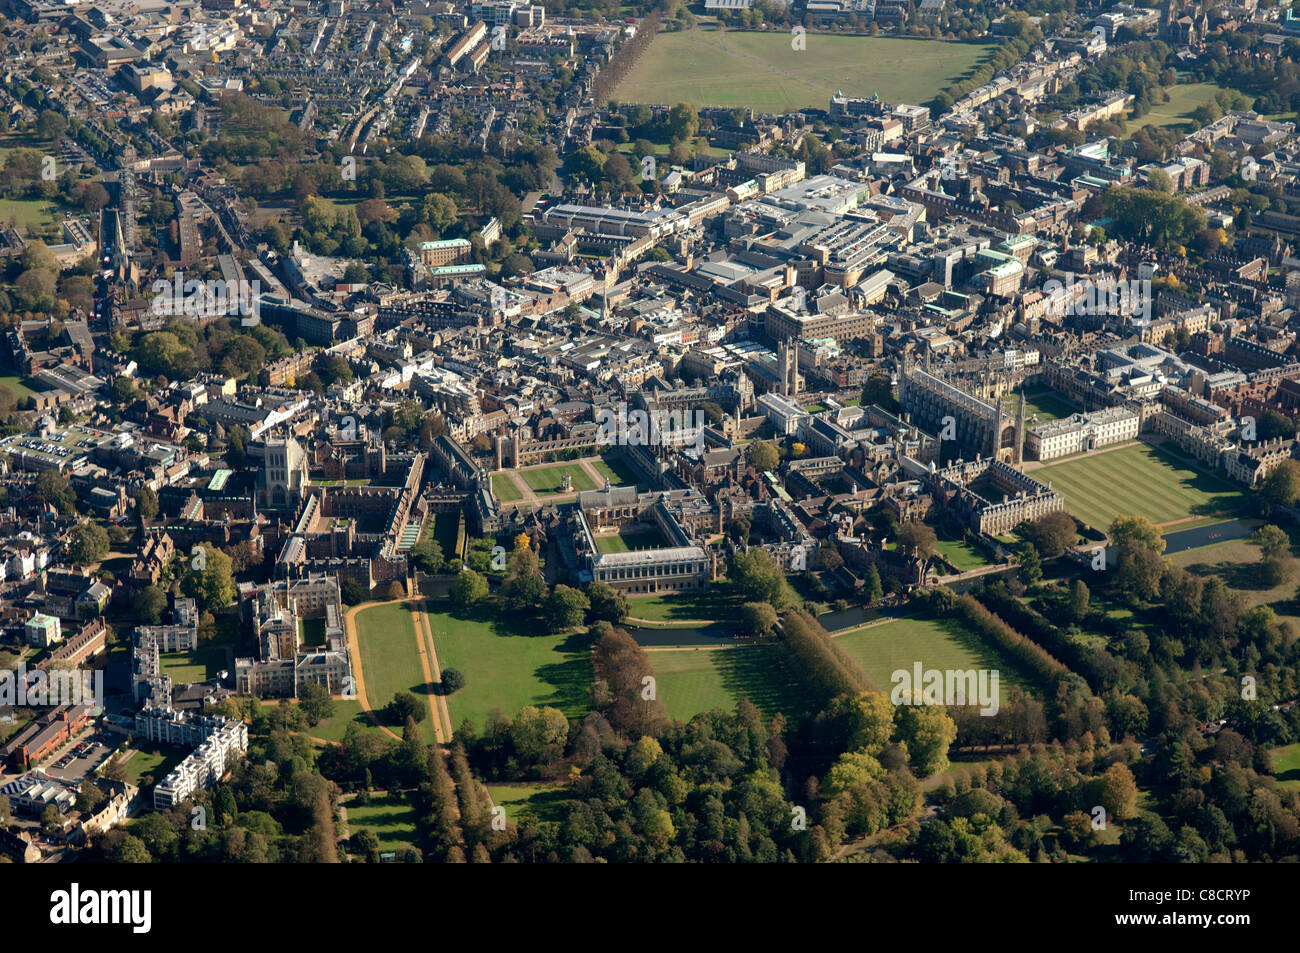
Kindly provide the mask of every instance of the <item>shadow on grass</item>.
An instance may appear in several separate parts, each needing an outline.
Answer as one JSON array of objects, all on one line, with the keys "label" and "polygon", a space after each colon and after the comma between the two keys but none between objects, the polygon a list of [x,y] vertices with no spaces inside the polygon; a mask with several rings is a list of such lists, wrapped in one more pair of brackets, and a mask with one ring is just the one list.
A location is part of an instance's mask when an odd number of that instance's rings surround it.
[{"label": "shadow on grass", "polygon": [[809,699],[787,667],[782,647],[771,644],[741,646],[715,652],[715,664],[724,687],[737,700],[746,699],[759,708],[766,721],[779,712],[794,725],[808,713]]},{"label": "shadow on grass", "polygon": [[544,665],[537,669],[537,677],[553,687],[552,693],[543,700],[543,704],[558,708],[567,714],[585,711],[589,706],[589,693],[593,678],[589,647],[590,643],[585,635],[574,633],[558,646],[555,651],[565,656],[564,660]]}]

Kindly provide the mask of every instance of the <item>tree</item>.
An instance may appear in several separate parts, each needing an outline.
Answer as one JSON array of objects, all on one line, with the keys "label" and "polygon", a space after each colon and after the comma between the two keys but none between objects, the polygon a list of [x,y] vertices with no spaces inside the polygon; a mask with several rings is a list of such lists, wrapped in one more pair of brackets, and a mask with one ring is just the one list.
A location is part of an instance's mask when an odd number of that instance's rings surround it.
[{"label": "tree", "polygon": [[859,751],[878,756],[891,739],[894,729],[894,707],[886,694],[879,692],[864,692],[853,698],[849,712],[850,738],[848,746],[850,750]]},{"label": "tree", "polygon": [[159,513],[159,507],[157,495],[151,487],[144,485],[136,496],[136,507],[138,516],[142,520],[151,520]]},{"label": "tree", "polygon": [[547,746],[563,744],[568,734],[568,721],[563,712],[551,707],[525,706],[519,711],[510,728],[511,741],[518,755],[528,762],[535,762]]},{"label": "tree", "polygon": [[427,716],[428,712],[427,706],[421,704],[414,694],[410,692],[396,692],[384,710],[386,719],[390,724],[404,725],[409,718],[418,724]]},{"label": "tree", "polygon": [[346,605],[351,606],[359,605],[366,600],[366,593],[359,584],[353,578],[340,578],[340,594],[342,602]]},{"label": "tree", "polygon": [[87,777],[81,784],[75,806],[77,811],[84,815],[94,815],[108,799],[106,794]]},{"label": "tree", "polygon": [[1087,584],[1081,579],[1076,579],[1070,588],[1069,610],[1071,618],[1077,622],[1083,621],[1088,616],[1090,600],[1090,594]]},{"label": "tree", "polygon": [[441,547],[437,541],[432,539],[425,539],[411,548],[410,553],[418,567],[425,572],[432,574],[441,572],[445,567],[445,559]]},{"label": "tree", "polygon": [[1279,507],[1292,507],[1300,498],[1300,462],[1293,459],[1286,459],[1273,469],[1265,479],[1260,490],[1260,496],[1266,507],[1270,511]]},{"label": "tree", "polygon": [[883,597],[883,588],[879,571],[875,565],[870,565],[864,580],[863,595],[868,604],[875,603]]},{"label": "tree", "polygon": [[1028,587],[1032,587],[1038,584],[1042,577],[1042,565],[1037,549],[1027,542],[1020,547],[1018,555],[1020,561],[1019,576],[1020,580]]},{"label": "tree", "polygon": [[776,469],[779,465],[780,457],[777,448],[771,443],[761,440],[754,440],[746,449],[746,457],[751,466],[760,471],[770,471]]},{"label": "tree", "polygon": [[223,608],[233,601],[235,591],[231,558],[218,548],[209,544],[199,544],[189,559],[190,567],[181,584],[182,592],[197,601],[201,609],[209,611]]},{"label": "tree", "polygon": [[150,585],[139,590],[132,596],[132,606],[137,618],[147,625],[154,625],[159,622],[166,607],[168,601],[166,593],[156,585]]},{"label": "tree", "polygon": [[949,747],[956,737],[957,731],[955,723],[942,706],[928,705],[905,705],[897,707],[895,720],[898,737],[906,746],[909,758],[917,776],[923,778],[947,769],[949,762],[947,755]]},{"label": "tree", "polygon": [[405,599],[408,595],[406,586],[400,580],[392,580],[386,590],[386,595],[388,600],[392,601]]},{"label": "tree", "polygon": [[589,614],[592,621],[603,620],[615,625],[622,623],[629,613],[628,600],[624,593],[602,582],[596,581],[589,584],[585,591],[590,604]]},{"label": "tree", "polygon": [[461,613],[465,613],[473,606],[489,595],[490,588],[487,580],[483,576],[471,569],[462,569],[450,587],[450,598],[454,607]]},{"label": "tree", "polygon": [[1065,511],[1059,511],[1045,515],[1032,522],[1022,524],[1018,531],[1037,551],[1042,558],[1053,558],[1060,555],[1075,544],[1078,534],[1074,520]]},{"label": "tree", "polygon": [[732,559],[728,569],[728,577],[749,602],[767,602],[777,609],[783,609],[794,603],[794,597],[781,568],[765,550],[755,548],[743,553],[737,553]]},{"label": "tree", "polygon": [[1290,541],[1286,532],[1276,525],[1264,524],[1259,527],[1252,533],[1251,541],[1259,547],[1264,558],[1273,559],[1282,555],[1290,548]]},{"label": "tree", "polygon": [[777,622],[777,612],[769,602],[747,602],[742,606],[740,616],[741,628],[752,635],[760,637],[770,634]]},{"label": "tree", "polygon": [[923,561],[931,559],[938,554],[938,543],[936,534],[932,527],[915,520],[910,520],[900,527],[898,535],[898,543],[901,551],[908,553],[918,559]]},{"label": "tree", "polygon": [[898,404],[893,391],[893,385],[888,375],[881,371],[875,371],[867,380],[864,386],[861,399],[864,406],[876,405],[888,411],[892,412],[898,409]]},{"label": "tree", "polygon": [[57,470],[48,469],[43,471],[38,475],[35,486],[35,495],[45,504],[55,506],[60,513],[69,514],[75,512],[74,505],[74,495],[66,478]]},{"label": "tree", "polygon": [[503,602],[508,609],[514,612],[532,612],[540,609],[548,593],[545,581],[538,567],[537,557],[530,548],[520,549],[516,548],[509,558],[506,577],[499,591]]},{"label": "tree", "polygon": [[75,565],[86,566],[102,560],[109,550],[109,542],[107,532],[96,523],[87,521],[77,525],[69,532],[68,552]]},{"label": "tree", "polygon": [[306,717],[309,725],[313,726],[333,716],[334,712],[334,702],[327,687],[314,682],[307,682],[299,693],[299,709]]},{"label": "tree", "polygon": [[63,830],[63,818],[58,808],[53,804],[48,804],[44,809],[40,817],[40,821],[44,832],[48,835],[55,835]]},{"label": "tree", "polygon": [[1136,515],[1118,516],[1111,524],[1108,534],[1111,544],[1118,547],[1130,542],[1150,550],[1157,554],[1163,553],[1166,544],[1157,527],[1144,516]]},{"label": "tree", "polygon": [[589,599],[579,590],[565,585],[557,584],[546,599],[543,608],[543,615],[552,631],[561,631],[575,627],[581,624],[590,605]]},{"label": "tree", "polygon": [[465,676],[459,669],[453,668],[447,668],[442,671],[442,679],[441,684],[443,689],[446,694],[451,694],[463,688],[466,682]]},{"label": "tree", "polygon": [[1120,820],[1125,820],[1136,817],[1139,791],[1133,774],[1125,764],[1116,763],[1109,766],[1099,780],[1096,800],[1105,808],[1108,815]]},{"label": "tree", "polygon": [[50,108],[41,111],[37,119],[36,128],[37,135],[42,139],[49,140],[55,140],[64,135],[68,127],[68,123],[65,117]]}]

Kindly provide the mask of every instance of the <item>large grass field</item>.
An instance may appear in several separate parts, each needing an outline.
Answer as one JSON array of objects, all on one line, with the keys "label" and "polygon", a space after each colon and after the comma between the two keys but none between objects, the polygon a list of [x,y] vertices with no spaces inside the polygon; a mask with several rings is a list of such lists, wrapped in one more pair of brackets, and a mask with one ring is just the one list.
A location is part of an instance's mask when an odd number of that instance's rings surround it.
[{"label": "large grass field", "polygon": [[21,228],[43,226],[53,224],[56,219],[56,207],[49,202],[39,199],[0,199],[0,222],[7,225],[11,223]]},{"label": "large grass field", "polygon": [[648,656],[655,673],[657,694],[671,718],[687,721],[696,714],[717,708],[731,713],[742,699],[749,699],[768,719],[780,711],[793,723],[805,713],[806,702],[797,673],[789,669],[783,650],[778,645],[763,644],[721,649],[683,649],[649,652]]},{"label": "large grass field", "polygon": [[227,668],[228,658],[226,650],[219,646],[203,646],[192,652],[178,653],[161,653],[159,659],[161,672],[170,675],[174,683],[203,682],[217,677],[219,672]]},{"label": "large grass field", "polygon": [[596,489],[595,484],[582,467],[576,464],[559,464],[530,470],[520,471],[520,475],[529,488],[540,494],[561,492],[561,485],[564,474],[568,473],[572,477],[572,491],[582,491]]},{"label": "large grass field", "polygon": [[878,95],[884,101],[921,104],[973,70],[994,47],[986,45],[884,37],[862,37],[807,33],[805,50],[793,50],[790,32],[743,32],[696,28],[686,31],[660,33],[614,94],[619,101],[670,104],[685,100],[697,106],[750,107],[762,112],[782,112],[807,106],[825,108],[837,89],[854,96]]},{"label": "large grass field", "polygon": [[373,797],[369,805],[361,806],[353,799],[346,804],[348,829],[352,836],[363,830],[369,830],[377,836],[380,851],[389,851],[415,845],[417,838],[415,811],[411,804],[400,793]]},{"label": "large grass field", "polygon": [[[355,620],[359,645],[360,661],[367,699],[376,712],[389,703],[398,691],[410,692],[426,704],[432,687],[425,680],[410,608],[405,602],[370,607],[357,613]],[[421,733],[430,743],[435,739],[431,717],[426,717],[419,725]],[[400,735],[402,726],[392,726]]]},{"label": "large grass field", "polygon": [[899,669],[911,673],[915,662],[921,662],[924,669],[950,670],[989,669],[998,671],[1000,692],[1004,700],[1012,683],[1030,687],[1030,683],[1004,658],[954,619],[905,618],[867,627],[835,637],[835,644],[860,664],[878,690],[888,693],[894,687],[890,677]]},{"label": "large grass field", "polygon": [[447,699],[453,729],[468,718],[480,731],[494,707],[512,718],[525,705],[557,707],[570,717],[582,716],[588,709],[592,672],[586,636],[570,634],[550,635],[528,630],[511,628],[507,621],[487,615],[461,619],[446,612],[430,611],[429,616],[440,668],[457,667],[465,676],[466,685]]},{"label": "large grass field", "polygon": [[1142,515],[1157,524],[1171,524],[1209,517],[1236,515],[1243,500],[1240,491],[1218,479],[1193,469],[1165,451],[1145,444],[1135,444],[1039,468],[1031,473],[1037,480],[1051,481],[1053,488],[1065,494],[1067,511],[1082,521],[1104,531],[1118,515]]},{"label": "large grass field", "polygon": [[1275,749],[1271,751],[1274,774],[1281,786],[1294,789],[1300,789],[1300,743]]},{"label": "large grass field", "polygon": [[1129,117],[1128,128],[1133,132],[1147,125],[1158,127],[1179,127],[1180,132],[1187,133],[1194,131],[1194,123],[1190,114],[1198,107],[1209,102],[1223,87],[1210,83],[1191,83],[1177,85],[1167,89],[1170,99],[1168,103],[1154,105],[1146,115],[1139,117]]}]

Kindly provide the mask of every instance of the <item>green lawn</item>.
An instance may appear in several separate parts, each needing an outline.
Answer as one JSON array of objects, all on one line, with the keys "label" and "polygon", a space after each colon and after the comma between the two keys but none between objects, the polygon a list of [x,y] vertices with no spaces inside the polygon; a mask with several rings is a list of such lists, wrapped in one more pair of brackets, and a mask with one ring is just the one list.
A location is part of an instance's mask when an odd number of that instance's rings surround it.
[{"label": "green lawn", "polygon": [[775,644],[758,644],[722,649],[684,649],[646,653],[655,672],[657,695],[671,718],[687,721],[696,714],[716,709],[732,712],[742,699],[747,699],[762,711],[765,719],[782,712],[790,721],[797,721],[806,711],[807,703],[798,674],[789,668],[784,651]]},{"label": "green lawn", "polygon": [[0,199],[0,222],[7,225],[12,223],[20,227],[36,227],[50,225],[56,221],[56,207],[43,199]]},{"label": "green lawn", "polygon": [[954,565],[959,572],[963,572],[988,566],[990,561],[979,551],[963,540],[957,539],[939,539],[937,546],[939,552]]},{"label": "green lawn", "polygon": [[414,846],[417,839],[415,810],[401,793],[373,797],[369,805],[360,806],[354,797],[346,803],[348,830],[353,836],[362,830],[370,830],[377,837],[381,851],[397,850],[407,846]]},{"label": "green lawn", "polygon": [[656,528],[638,526],[634,529],[625,529],[616,534],[595,536],[598,551],[602,553],[617,553],[664,546],[665,542],[662,535]]},{"label": "green lawn", "polygon": [[494,805],[505,808],[507,821],[517,823],[526,816],[541,821],[563,821],[565,816],[563,805],[570,797],[569,791],[563,787],[535,784],[489,785],[489,793]]},{"label": "green lawn", "polygon": [[625,461],[615,456],[609,456],[591,462],[593,468],[603,477],[608,478],[612,486],[631,485],[636,485],[638,481],[634,473]]},{"label": "green lawn", "polygon": [[589,692],[592,676],[587,638],[579,634],[541,635],[541,626],[533,624],[513,628],[510,623],[487,613],[464,619],[444,611],[430,611],[429,616],[441,669],[458,668],[465,676],[466,686],[447,698],[453,729],[468,718],[479,731],[495,707],[511,718],[525,705],[557,707],[571,717],[578,717],[589,711]]},{"label": "green lawn", "polygon": [[1031,475],[1041,481],[1051,481],[1052,487],[1065,495],[1067,511],[1082,521],[1104,531],[1118,515],[1142,515],[1158,525],[1199,518],[1237,515],[1243,501],[1242,493],[1221,480],[1193,469],[1163,450],[1144,444],[1135,445],[1101,452],[1034,470]]},{"label": "green lawn", "polygon": [[[445,558],[450,559],[457,554],[456,549],[459,533],[460,515],[455,513],[441,513],[435,515],[432,521],[433,525],[433,537],[440,547]],[[495,483],[493,488],[496,493]],[[499,493],[497,498],[501,499]]]},{"label": "green lawn", "polygon": [[299,619],[299,634],[303,644],[307,646],[325,646],[325,619]]},{"label": "green lawn", "polygon": [[16,399],[20,401],[27,397],[32,395],[35,391],[25,382],[25,379],[17,376],[0,376],[0,385],[8,388],[13,394]]},{"label": "green lawn", "polygon": [[560,488],[565,473],[570,474],[572,481],[572,491],[592,490],[597,487],[581,466],[574,464],[558,464],[520,472],[523,480],[534,492],[541,494],[562,492]]},{"label": "green lawn", "polygon": [[227,669],[228,657],[225,649],[218,646],[203,646],[191,652],[179,653],[160,653],[160,667],[162,672],[170,675],[174,683],[201,682],[218,677],[220,671]]},{"label": "green lawn", "polygon": [[860,664],[878,690],[889,694],[894,685],[891,679],[894,672],[905,669],[910,675],[916,662],[921,662],[924,669],[950,670],[989,669],[998,671],[1001,697],[1005,699],[1007,690],[1013,683],[1029,687],[1030,683],[993,649],[954,619],[905,618],[876,625],[835,637],[835,644]]},{"label": "green lawn", "polygon": [[[1070,416],[1080,411],[1060,397],[1050,392],[1041,391],[1026,394],[1025,407],[1026,421],[1030,421],[1035,414],[1040,422],[1046,422]],[[1013,412],[1018,408],[1019,392],[1004,396],[1004,405]]]},{"label": "green lawn", "polygon": [[[523,499],[523,494],[516,486],[510,476],[504,473],[492,474],[491,485],[493,493],[501,502],[513,502]],[[448,554],[444,549],[444,556]]]},{"label": "green lawn", "polygon": [[925,103],[943,89],[972,71],[995,48],[990,44],[966,44],[902,38],[840,36],[808,32],[805,50],[793,50],[790,31],[756,32],[723,31],[697,28],[679,32],[661,32],[612,97],[621,101],[670,104],[685,100],[698,106],[748,106],[763,112],[781,112],[808,106],[824,108],[837,89],[856,97],[877,94],[886,102]]},{"label": "green lawn", "polygon": [[691,621],[711,621],[736,617],[741,602],[726,582],[712,584],[708,589],[696,592],[648,596],[629,596],[629,616],[658,622]]},{"label": "green lawn", "polygon": [[1211,100],[1223,87],[1210,83],[1192,83],[1177,85],[1166,90],[1170,97],[1170,102],[1154,105],[1146,115],[1139,117],[1129,117],[1128,127],[1132,133],[1147,125],[1162,127],[1178,126],[1182,132],[1187,133],[1194,131],[1191,115],[1192,111]]},{"label": "green lawn", "polygon": [[365,731],[382,734],[382,730],[375,724],[364,710],[358,700],[334,698],[332,702],[334,709],[334,715],[307,729],[306,734],[326,741],[341,742],[349,726],[354,723]]},{"label": "green lawn", "polygon": [[154,783],[160,782],[172,769],[189,755],[191,749],[179,746],[156,746],[148,749],[138,750],[124,766],[126,781],[139,786],[142,776],[151,775]]},{"label": "green lawn", "polygon": [[[376,711],[386,706],[398,691],[412,692],[424,704],[431,690],[422,668],[410,608],[404,602],[371,607],[360,612],[355,617],[359,646],[361,666],[367,699]],[[427,716],[419,725],[422,736],[429,742],[434,741],[433,720]],[[401,725],[393,727],[400,733]]]},{"label": "green lawn", "polygon": [[1278,585],[1270,588],[1265,586],[1259,568],[1263,558],[1261,550],[1246,537],[1217,543],[1180,552],[1168,557],[1172,564],[1203,577],[1217,575],[1240,597],[1247,609],[1262,605],[1269,605],[1280,618],[1295,618],[1295,602],[1296,584],[1300,579],[1300,561],[1287,552],[1280,557],[1287,574]]},{"label": "green lawn", "polygon": [[1281,786],[1293,789],[1300,789],[1300,743],[1271,750],[1274,775]]}]

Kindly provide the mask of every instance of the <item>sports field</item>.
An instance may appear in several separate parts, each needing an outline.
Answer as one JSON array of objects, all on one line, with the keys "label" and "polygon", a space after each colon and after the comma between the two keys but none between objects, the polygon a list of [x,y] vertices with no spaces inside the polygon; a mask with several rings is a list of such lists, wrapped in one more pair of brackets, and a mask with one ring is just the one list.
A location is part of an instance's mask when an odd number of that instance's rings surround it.
[{"label": "sports field", "polygon": [[582,467],[576,464],[560,464],[529,470],[520,471],[519,474],[530,489],[539,494],[563,492],[561,486],[564,474],[568,473],[572,480],[572,491],[582,491],[596,489],[595,484]]},{"label": "sports field", "polygon": [[588,692],[593,678],[586,638],[575,634],[550,635],[509,629],[503,621],[489,615],[469,619],[456,617],[444,612],[430,611],[429,616],[440,669],[457,668],[465,675],[465,686],[447,698],[453,729],[468,718],[480,732],[493,707],[512,717],[525,705],[557,707],[571,717],[583,716],[589,708]]},{"label": "sports field", "polygon": [[[367,699],[374,710],[379,711],[400,691],[411,692],[425,705],[431,688],[424,677],[410,608],[404,603],[392,603],[361,610],[355,617],[360,654],[360,661]],[[433,723],[429,716],[418,725],[422,735],[429,741],[433,740]],[[400,726],[391,726],[400,734]]]},{"label": "sports field", "polygon": [[677,649],[647,653],[655,674],[658,697],[671,718],[687,721],[696,714],[715,709],[731,712],[742,699],[749,699],[768,719],[780,711],[792,722],[804,715],[806,702],[797,673],[789,669],[783,650],[777,645],[761,644],[719,649]]},{"label": "sports field", "polygon": [[892,674],[900,669],[912,673],[914,664],[919,661],[925,669],[951,670],[986,669],[999,671],[999,687],[1003,699],[1010,684],[1018,684],[1030,687],[1030,683],[993,649],[954,619],[905,618],[870,626],[835,637],[835,644],[860,664],[878,690],[889,693],[893,687]]},{"label": "sports field", "polygon": [[1118,515],[1140,515],[1159,525],[1186,524],[1209,517],[1229,517],[1237,514],[1243,500],[1240,492],[1223,481],[1193,469],[1161,449],[1139,443],[1117,449],[1097,452],[1082,458],[1046,466],[1031,472],[1040,481],[1051,481],[1053,488],[1065,494],[1067,511],[1082,521],[1104,531]]},{"label": "sports field", "polygon": [[750,107],[763,112],[781,112],[808,106],[825,108],[837,89],[855,97],[876,94],[887,102],[921,104],[972,71],[995,47],[989,45],[884,37],[865,37],[807,33],[804,50],[794,50],[790,32],[751,32],[696,28],[687,31],[661,32],[612,97],[620,101],[671,104],[684,100],[697,106]]}]

